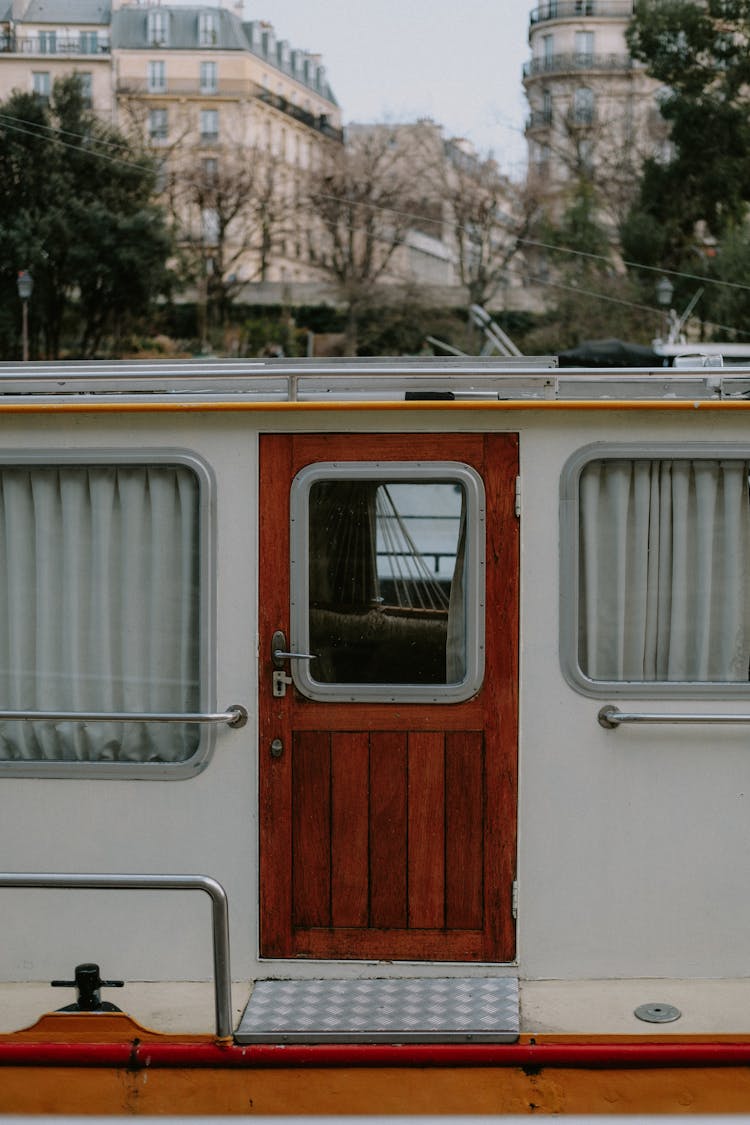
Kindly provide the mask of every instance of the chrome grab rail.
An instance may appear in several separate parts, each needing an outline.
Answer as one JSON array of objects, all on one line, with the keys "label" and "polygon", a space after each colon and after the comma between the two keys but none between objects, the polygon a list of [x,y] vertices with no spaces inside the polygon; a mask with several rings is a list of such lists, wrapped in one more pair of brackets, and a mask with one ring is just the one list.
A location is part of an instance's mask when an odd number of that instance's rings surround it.
[{"label": "chrome grab rail", "polygon": [[48,889],[165,890],[201,890],[211,897],[212,909],[213,962],[216,1024],[216,1033],[218,1038],[231,1038],[233,1032],[232,1023],[231,981],[229,943],[228,904],[226,893],[222,885],[212,878],[203,875],[64,874],[60,873],[0,873],[0,888]]},{"label": "chrome grab rail", "polygon": [[233,728],[240,728],[246,725],[248,718],[247,709],[241,705],[232,705],[225,712],[215,713],[174,713],[166,712],[146,713],[55,711],[0,711],[0,721],[39,721],[102,722],[187,723],[215,724],[224,723]]},{"label": "chrome grab rail", "polygon": [[597,716],[599,724],[606,729],[615,729],[622,724],[650,723],[655,724],[678,724],[682,723],[703,724],[739,724],[750,723],[750,714],[718,713],[645,713],[622,712],[614,705],[607,705],[600,709]]}]

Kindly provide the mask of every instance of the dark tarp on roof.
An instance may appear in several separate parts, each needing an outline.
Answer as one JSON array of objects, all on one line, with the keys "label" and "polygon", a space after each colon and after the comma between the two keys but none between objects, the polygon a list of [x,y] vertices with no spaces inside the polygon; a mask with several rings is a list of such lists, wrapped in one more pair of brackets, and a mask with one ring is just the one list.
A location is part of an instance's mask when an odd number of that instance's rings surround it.
[{"label": "dark tarp on roof", "polygon": [[606,339],[604,340],[585,341],[576,347],[559,353],[558,360],[560,367],[595,367],[635,367],[668,366],[668,361],[649,347],[625,342],[617,339]]}]

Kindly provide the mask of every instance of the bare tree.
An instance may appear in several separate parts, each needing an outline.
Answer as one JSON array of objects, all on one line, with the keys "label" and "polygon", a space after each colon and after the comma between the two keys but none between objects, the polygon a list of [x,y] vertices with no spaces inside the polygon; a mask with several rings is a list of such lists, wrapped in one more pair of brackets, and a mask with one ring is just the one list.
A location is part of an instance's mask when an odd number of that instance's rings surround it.
[{"label": "bare tree", "polygon": [[347,145],[330,149],[323,166],[313,173],[310,180],[309,199],[313,219],[309,232],[311,258],[333,283],[346,310],[345,346],[348,354],[356,353],[358,320],[364,309],[377,300],[377,288],[387,275],[412,223],[409,207],[413,197],[414,163],[408,159],[393,129],[386,124],[351,130]]},{"label": "bare tree", "polygon": [[215,157],[205,157],[198,163],[192,154],[182,159],[171,173],[171,207],[189,270],[203,288],[205,303],[214,310],[220,323],[225,322],[229,306],[245,282],[266,279],[270,259],[275,247],[291,226],[293,204],[285,182],[285,172],[280,159],[260,146],[250,145],[231,150],[225,148]]},{"label": "bare tree", "polygon": [[469,305],[487,305],[508,280],[511,263],[522,252],[539,212],[539,195],[531,184],[517,185],[502,175],[494,159],[481,157],[450,140],[446,145],[443,167],[443,195],[452,231],[456,268],[459,282],[466,291]]}]

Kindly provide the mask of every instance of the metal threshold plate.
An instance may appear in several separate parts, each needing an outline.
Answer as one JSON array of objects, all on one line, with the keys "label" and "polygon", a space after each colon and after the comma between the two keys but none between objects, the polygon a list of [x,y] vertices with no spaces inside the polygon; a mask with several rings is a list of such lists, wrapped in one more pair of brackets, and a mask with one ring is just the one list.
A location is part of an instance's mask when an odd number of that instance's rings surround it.
[{"label": "metal threshold plate", "polygon": [[459,978],[407,979],[325,980],[258,980],[235,1034],[237,1043],[370,1043],[513,1042],[519,1037],[518,981],[514,978]]}]

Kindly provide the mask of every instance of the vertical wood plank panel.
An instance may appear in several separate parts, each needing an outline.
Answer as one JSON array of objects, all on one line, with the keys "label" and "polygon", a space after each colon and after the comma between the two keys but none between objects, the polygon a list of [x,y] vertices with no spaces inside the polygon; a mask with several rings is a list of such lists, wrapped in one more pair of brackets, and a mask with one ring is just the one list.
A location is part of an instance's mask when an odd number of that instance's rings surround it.
[{"label": "vertical wood plank panel", "polygon": [[377,928],[397,928],[407,926],[407,740],[404,732],[375,732],[370,735],[370,925]]},{"label": "vertical wood plank panel", "polygon": [[442,732],[410,733],[408,741],[408,870],[409,926],[415,928],[442,928],[445,923],[445,790],[444,763],[444,737]]},{"label": "vertical wood plank panel", "polygon": [[[260,820],[260,940],[263,956],[291,956],[294,952],[291,909],[292,895],[292,837],[291,820],[292,788],[291,729],[287,701],[273,697],[271,688],[272,680],[271,640],[274,630],[288,627],[289,600],[287,583],[278,579],[285,571],[289,554],[289,502],[287,482],[291,475],[291,446],[288,435],[266,435],[259,439],[260,496],[264,498],[259,510],[259,581],[262,594],[259,600],[259,741],[258,745]],[[271,757],[270,744],[278,737],[288,749],[280,758]]]},{"label": "vertical wood plank panel", "polygon": [[330,736],[324,733],[306,732],[295,734],[293,744],[292,844],[293,852],[293,910],[294,924],[300,926],[330,926],[331,877]]},{"label": "vertical wood plank panel", "polygon": [[369,742],[367,732],[347,732],[332,734],[331,757],[332,782],[331,789],[332,808],[331,855],[331,903],[332,925],[362,927],[368,924],[369,902],[368,812],[369,796]]},{"label": "vertical wood plank panel", "polygon": [[481,732],[450,732],[446,738],[446,820],[447,842],[446,867],[446,925],[453,929],[481,929],[484,918],[483,904],[484,838],[484,765],[483,738]]}]

